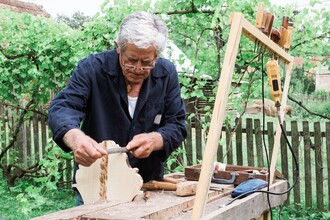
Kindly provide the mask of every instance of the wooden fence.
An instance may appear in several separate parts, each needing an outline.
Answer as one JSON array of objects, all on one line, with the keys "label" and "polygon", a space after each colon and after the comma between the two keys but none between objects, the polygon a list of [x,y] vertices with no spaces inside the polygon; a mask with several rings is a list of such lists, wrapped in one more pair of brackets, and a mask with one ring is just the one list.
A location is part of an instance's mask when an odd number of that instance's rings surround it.
[{"label": "wooden fence", "polygon": [[[292,121],[286,123],[286,132],[294,153],[298,159],[300,174],[298,183],[290,193],[290,198],[289,203],[298,203],[308,207],[314,207],[320,210],[329,210],[330,206],[329,202],[330,188],[329,178],[330,172],[330,122],[323,123],[303,121],[303,122]],[[217,160],[225,164],[244,165],[262,167],[267,167],[267,154],[271,157],[275,134],[275,130],[276,122],[267,122],[264,127],[261,120],[248,118],[238,122],[236,127],[229,129],[223,128],[222,134],[223,140],[219,141],[219,146],[217,156]],[[19,161],[27,163],[32,160],[37,161],[45,154],[47,154],[45,147],[51,136],[44,118],[31,118],[21,130],[19,140],[11,151],[17,151],[16,155],[20,157]],[[206,133],[201,124],[197,121],[191,122],[188,123],[188,136],[183,146],[186,151],[183,159],[184,165],[191,165],[201,163],[205,145]],[[282,137],[279,155],[276,167],[291,184],[293,183],[294,171],[294,166],[292,156],[284,137]],[[4,120],[0,122],[0,154],[10,140],[10,136],[7,131],[13,129],[9,120]],[[63,181],[69,181],[72,176],[72,161],[68,161],[59,169],[66,170]],[[11,156],[13,152],[8,152],[6,157],[0,163],[8,163],[13,162]]]},{"label": "wooden fence", "polygon": [[[302,204],[307,207],[314,207],[320,210],[330,210],[330,182],[329,178],[330,174],[330,122],[325,123],[304,121],[300,122],[294,121],[284,123],[286,132],[289,142],[298,161],[299,177],[297,184],[290,193],[288,203]],[[267,154],[269,157],[270,162],[274,143],[276,122],[266,122],[265,126],[262,125],[262,120],[249,118],[239,122],[235,128],[228,129],[224,127],[222,134],[223,140],[219,142],[219,146],[217,156],[217,161],[228,164],[262,167],[268,167],[266,156]],[[202,128],[201,124],[197,121],[188,125],[189,133],[184,145],[187,152],[185,159],[188,165],[198,163],[203,157],[204,147],[206,143],[206,133]],[[296,174],[295,167],[292,155],[284,136],[282,135],[280,148],[276,168],[289,182],[292,186]]]}]

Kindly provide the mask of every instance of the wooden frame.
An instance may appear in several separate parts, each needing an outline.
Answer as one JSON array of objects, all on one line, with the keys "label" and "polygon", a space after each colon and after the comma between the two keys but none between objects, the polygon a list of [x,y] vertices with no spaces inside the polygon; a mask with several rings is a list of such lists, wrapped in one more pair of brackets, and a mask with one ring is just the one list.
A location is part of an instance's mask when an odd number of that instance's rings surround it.
[{"label": "wooden frame", "polygon": [[[264,49],[275,55],[279,59],[286,64],[286,68],[285,81],[282,94],[280,118],[282,122],[284,118],[283,108],[285,110],[292,68],[294,58],[287,53],[259,30],[245,19],[242,13],[236,12],[231,15],[230,23],[231,27],[220,78],[211,120],[210,128],[204,154],[203,161],[192,214],[192,219],[200,220],[203,215],[207,199],[207,194],[210,184],[213,171],[213,166],[216,159],[217,150],[221,132],[221,128],[224,120],[226,107],[229,94],[229,88],[231,84],[233,74],[240,41],[242,34],[254,42],[258,41],[260,46]],[[278,124],[276,128],[276,133],[270,169],[270,180],[273,184],[274,179],[275,167],[280,144],[281,130],[280,124]]]}]

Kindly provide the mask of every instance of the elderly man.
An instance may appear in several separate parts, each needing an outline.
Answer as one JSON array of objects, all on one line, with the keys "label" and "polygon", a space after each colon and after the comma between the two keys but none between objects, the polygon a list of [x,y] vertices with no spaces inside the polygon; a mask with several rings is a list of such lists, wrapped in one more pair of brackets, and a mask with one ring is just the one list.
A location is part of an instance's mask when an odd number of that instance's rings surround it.
[{"label": "elderly man", "polygon": [[111,50],[91,55],[79,62],[72,75],[66,88],[58,94],[51,103],[49,111],[49,125],[53,133],[53,139],[65,152],[73,151],[74,158],[76,163],[85,166],[89,166],[99,158],[106,155],[106,151],[97,144],[104,140],[112,140],[121,146],[126,147],[129,151],[128,155],[131,166],[138,168],[144,182],[162,179],[164,174],[164,162],[186,137],[185,116],[185,106],[180,94],[180,89],[177,72],[173,63],[159,56],[165,47],[167,39],[167,28],[163,21],[154,15],[144,12],[138,12],[129,15],[123,20],[115,43],[116,49]]}]

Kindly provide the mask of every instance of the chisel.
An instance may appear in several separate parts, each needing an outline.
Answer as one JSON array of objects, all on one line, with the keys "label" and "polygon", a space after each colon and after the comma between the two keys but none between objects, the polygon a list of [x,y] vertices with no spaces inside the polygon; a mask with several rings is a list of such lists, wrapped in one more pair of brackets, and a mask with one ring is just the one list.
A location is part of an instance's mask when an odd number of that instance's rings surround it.
[{"label": "chisel", "polygon": [[128,152],[128,149],[125,147],[122,147],[118,148],[108,148],[104,150],[106,150],[108,154],[120,153],[124,153]]}]

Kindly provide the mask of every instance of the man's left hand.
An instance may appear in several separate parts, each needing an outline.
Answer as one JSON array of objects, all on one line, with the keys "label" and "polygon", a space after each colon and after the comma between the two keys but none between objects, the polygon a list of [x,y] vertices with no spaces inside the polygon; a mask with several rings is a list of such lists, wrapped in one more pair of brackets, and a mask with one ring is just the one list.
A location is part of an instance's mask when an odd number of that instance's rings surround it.
[{"label": "man's left hand", "polygon": [[163,139],[161,134],[157,132],[152,132],[150,133],[144,133],[136,135],[133,138],[127,145],[126,147],[134,157],[139,158],[147,158],[154,151],[160,150],[163,149]]}]

